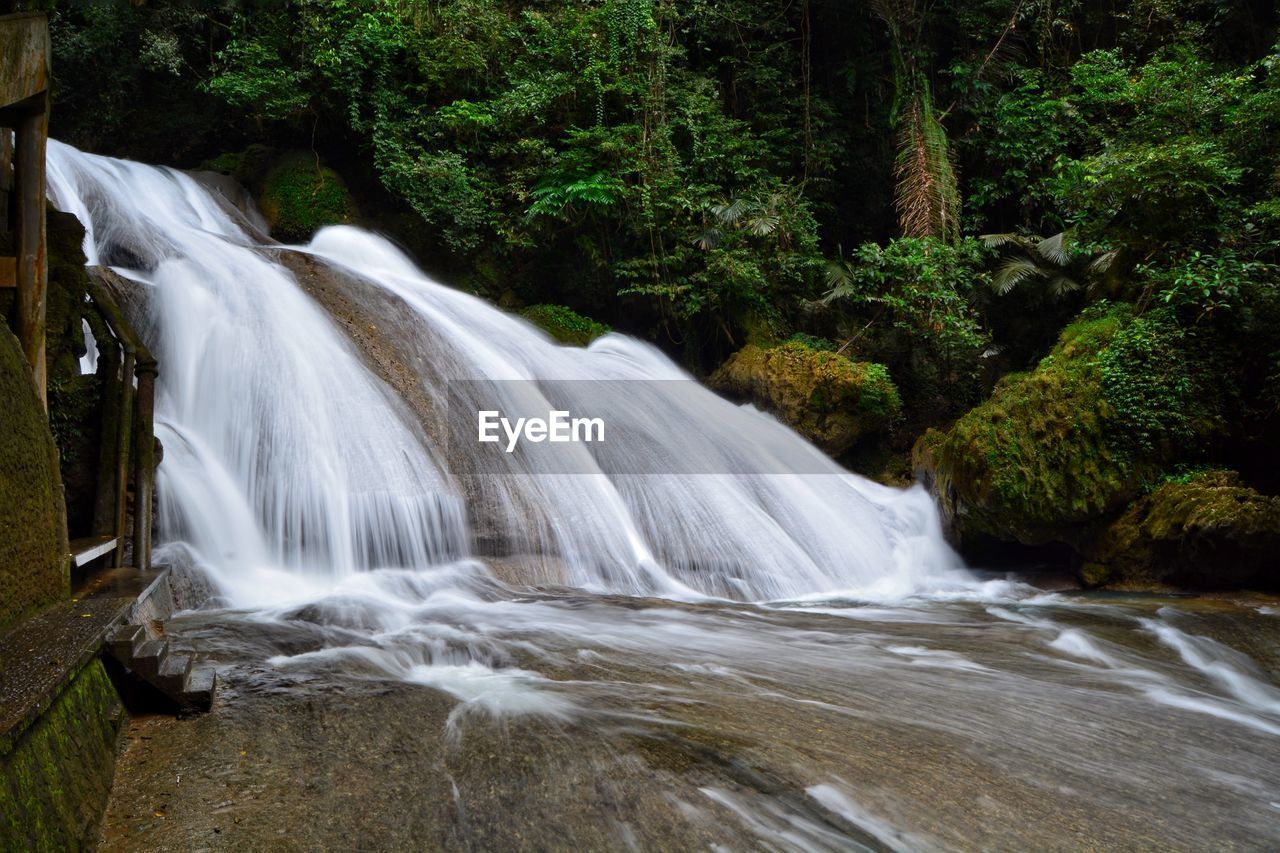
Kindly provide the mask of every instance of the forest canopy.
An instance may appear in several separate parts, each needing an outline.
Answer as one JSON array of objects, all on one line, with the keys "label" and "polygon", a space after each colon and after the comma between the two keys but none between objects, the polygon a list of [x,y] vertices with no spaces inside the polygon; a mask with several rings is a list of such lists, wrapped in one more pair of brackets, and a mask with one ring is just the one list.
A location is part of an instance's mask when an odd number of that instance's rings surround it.
[{"label": "forest canopy", "polygon": [[250,144],[305,150],[344,175],[369,219],[411,248],[428,268],[507,305],[556,303],[660,343],[695,369],[709,370],[744,343],[806,333],[890,364],[899,381],[924,392],[946,386],[950,410],[974,403],[1001,369],[1026,367],[1047,352],[1061,326],[1084,305],[1103,299],[1166,305],[1191,327],[1225,316],[1242,323],[1272,297],[1280,233],[1280,73],[1274,4],[1239,0],[925,2],[921,0],[593,0],[357,0],[238,3],[148,1],[131,3],[31,3],[52,10],[58,90],[53,133],[82,148],[158,162],[252,173]]}]

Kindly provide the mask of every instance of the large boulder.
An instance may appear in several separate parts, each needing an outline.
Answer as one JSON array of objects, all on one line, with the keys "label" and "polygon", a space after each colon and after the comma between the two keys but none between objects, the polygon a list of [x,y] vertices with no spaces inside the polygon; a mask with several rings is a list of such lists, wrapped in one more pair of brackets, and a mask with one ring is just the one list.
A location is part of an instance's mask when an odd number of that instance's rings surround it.
[{"label": "large boulder", "polygon": [[709,378],[710,387],[736,397],[748,399],[778,417],[815,444],[835,457],[845,453],[865,435],[885,430],[901,416],[901,399],[884,365],[867,362],[855,362],[840,354],[814,349],[800,342],[789,342],[779,346],[767,347],[749,345],[738,351]]},{"label": "large boulder", "polygon": [[[272,237],[287,243],[305,242],[322,226],[354,222],[357,217],[355,203],[342,177],[332,169],[322,164],[313,152],[300,150],[281,151],[260,145],[254,145],[241,152],[224,154],[203,164],[201,170],[230,176],[257,196],[259,208]],[[231,187],[228,192],[219,193],[233,205],[242,203]],[[197,174],[197,180],[207,186],[212,186],[213,178]]]},{"label": "large boulder", "polygon": [[1199,462],[1227,428],[1233,387],[1201,340],[1185,331],[1171,312],[1157,309],[1138,316],[1130,305],[1101,303],[1086,310],[1062,332],[1055,347],[1032,372],[1009,374],[999,381],[989,399],[963,416],[947,432],[931,430],[918,441],[913,454],[916,473],[936,495],[948,528],[961,546],[978,547],[997,541],[1033,546],[1063,543],[1086,555],[1099,535],[1129,503],[1177,462]]},{"label": "large boulder", "polygon": [[1170,481],[1133,503],[1102,535],[1092,559],[1083,566],[1082,578],[1089,586],[1140,587],[1176,586],[1209,589],[1248,586],[1273,589],[1280,585],[1280,497],[1265,496],[1241,484],[1235,472],[1213,471],[1181,481]]},{"label": "large boulder", "polygon": [[963,416],[947,431],[929,430],[917,443],[912,457],[916,473],[936,495],[947,525],[961,545],[972,545],[992,539],[1034,545],[1062,542],[1077,546],[1090,540],[1099,519],[1122,510],[1148,477],[1158,474],[1157,466],[1119,443],[1109,426],[1115,413],[1104,397],[1098,357],[1129,318],[1125,311],[1113,310],[1076,321],[1064,330],[1056,346],[1033,372],[1008,374],[999,381],[989,399]]}]

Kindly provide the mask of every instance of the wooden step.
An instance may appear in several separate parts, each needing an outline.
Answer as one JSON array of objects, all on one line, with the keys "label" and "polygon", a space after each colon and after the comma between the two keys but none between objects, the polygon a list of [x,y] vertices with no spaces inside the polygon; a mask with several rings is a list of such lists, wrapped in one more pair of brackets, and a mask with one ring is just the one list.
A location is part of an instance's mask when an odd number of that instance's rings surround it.
[{"label": "wooden step", "polygon": [[108,535],[106,536],[89,537],[72,540],[69,544],[69,549],[73,560],[76,566],[80,567],[115,550],[118,545],[118,538]]}]

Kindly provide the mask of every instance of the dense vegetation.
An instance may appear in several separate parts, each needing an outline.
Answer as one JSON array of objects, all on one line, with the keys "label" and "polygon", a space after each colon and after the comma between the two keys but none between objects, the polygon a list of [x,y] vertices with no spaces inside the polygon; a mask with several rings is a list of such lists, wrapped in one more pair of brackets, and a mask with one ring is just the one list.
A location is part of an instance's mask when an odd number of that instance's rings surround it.
[{"label": "dense vegetation", "polygon": [[[983,444],[1014,455],[953,462],[950,479],[984,467],[1007,501],[1026,500],[1033,537],[992,524],[1003,538],[1080,540],[1087,532],[1055,533],[1063,519],[1112,515],[1177,472],[1213,464],[1239,470],[1248,486],[1275,491],[1280,407],[1280,62],[1276,4],[1251,0],[987,0],[925,3],[921,0],[303,0],[286,3],[25,3],[53,10],[57,88],[54,135],[94,151],[233,172],[265,144],[294,166],[275,180],[313,219],[278,210],[289,239],[303,239],[325,205],[393,233],[430,268],[505,305],[572,322],[584,342],[608,326],[650,338],[705,375],[746,345],[836,351],[851,364],[885,365],[901,399],[891,442],[900,453],[928,426],[942,427],[980,405],[925,456],[946,459]],[[1098,483],[1042,490],[1054,476],[1106,469]],[[1052,425],[1039,433],[1007,436],[1009,411]],[[1035,461],[1015,461],[1045,442],[1057,442]],[[333,184],[343,175],[355,204]]]}]

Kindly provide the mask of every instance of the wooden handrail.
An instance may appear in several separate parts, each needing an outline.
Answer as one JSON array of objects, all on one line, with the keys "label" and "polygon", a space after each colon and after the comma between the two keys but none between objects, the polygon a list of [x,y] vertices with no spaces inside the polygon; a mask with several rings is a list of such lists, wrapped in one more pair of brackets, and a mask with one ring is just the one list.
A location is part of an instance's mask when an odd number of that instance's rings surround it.
[{"label": "wooden handrail", "polygon": [[[127,487],[131,467],[135,483],[133,553],[135,567],[146,572],[151,566],[151,535],[155,469],[154,404],[155,381],[158,374],[157,362],[103,284],[90,274],[87,290],[96,310],[120,349],[123,357],[111,363],[121,364],[119,391],[112,400],[109,388],[106,392],[110,405],[105,407],[115,422],[114,436],[104,433],[103,454],[109,451],[108,443],[114,438],[114,466],[99,465],[99,507],[104,507],[105,499],[103,477],[108,476],[114,480],[114,496],[109,504],[112,508],[111,531],[119,543],[125,542],[127,523]],[[123,547],[117,547],[113,559],[114,566],[123,565]]]}]

